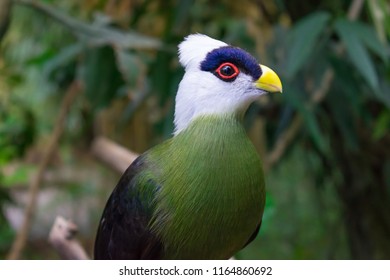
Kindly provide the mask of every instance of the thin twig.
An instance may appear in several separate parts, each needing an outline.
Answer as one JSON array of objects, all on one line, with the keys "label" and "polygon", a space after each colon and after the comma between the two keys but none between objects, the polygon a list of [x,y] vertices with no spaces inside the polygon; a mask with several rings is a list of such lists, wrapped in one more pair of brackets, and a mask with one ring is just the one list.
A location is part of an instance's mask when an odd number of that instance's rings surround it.
[{"label": "thin twig", "polygon": [[24,214],[22,226],[18,232],[7,257],[9,259],[19,259],[22,251],[25,246],[30,229],[35,209],[37,198],[44,174],[45,171],[49,164],[58,145],[59,140],[63,132],[64,124],[70,108],[75,98],[80,91],[81,87],[79,82],[74,82],[69,88],[62,102],[58,116],[46,150],[44,150],[42,159],[39,164],[37,173],[31,182],[29,189],[28,199]]},{"label": "thin twig", "polygon": [[286,130],[283,134],[281,139],[283,139],[283,141],[278,140],[275,145],[273,149],[268,155],[266,159],[268,160],[264,163],[264,168],[266,172],[268,171],[277,163],[284,153],[288,145],[292,142],[299,131],[303,122],[303,120],[301,116],[300,115],[296,115],[293,120],[291,124]]},{"label": "thin twig", "polygon": [[9,26],[10,21],[11,5],[12,4],[11,0],[0,0],[0,43],[1,41],[1,40],[5,34]]},{"label": "thin twig", "polygon": [[56,218],[49,235],[49,240],[50,244],[54,247],[61,257],[62,259],[71,260],[85,260],[89,259],[88,255],[78,241],[74,238],[78,230],[77,225],[71,222],[60,216],[56,217]]},{"label": "thin twig", "polygon": [[347,15],[348,19],[352,20],[356,20],[360,14],[365,0],[356,0],[352,2],[350,7],[349,8]]},{"label": "thin twig", "polygon": [[[265,170],[270,170],[280,159],[283,155],[287,148],[295,138],[300,130],[303,123],[302,117],[300,115],[296,115],[291,122],[290,126],[286,130],[279,138],[274,147],[268,154],[266,158],[264,166]],[[317,90],[313,92],[312,96],[307,105],[309,107],[311,107],[321,103],[326,96],[329,90],[334,78],[334,72],[332,68],[327,68],[323,75],[319,86]],[[357,19],[360,13],[364,3],[364,0],[354,0],[350,6],[347,14],[347,18],[352,21]],[[336,50],[337,54],[342,54],[344,50],[341,44]]]}]

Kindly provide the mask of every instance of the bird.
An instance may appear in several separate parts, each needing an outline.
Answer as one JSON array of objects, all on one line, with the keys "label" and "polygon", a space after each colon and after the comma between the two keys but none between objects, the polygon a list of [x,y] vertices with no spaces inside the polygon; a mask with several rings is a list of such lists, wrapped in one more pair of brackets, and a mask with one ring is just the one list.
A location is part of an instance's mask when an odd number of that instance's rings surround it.
[{"label": "bird", "polygon": [[95,241],[94,252],[94,259],[140,259],[151,260],[169,259],[173,260],[186,259],[229,259],[240,250],[253,241],[260,229],[265,202],[265,186],[261,160],[247,134],[243,124],[243,118],[250,104],[266,93],[282,92],[282,85],[280,79],[275,72],[266,66],[259,64],[253,56],[244,50],[203,34],[189,34],[178,46],[179,61],[185,70],[183,77],[179,84],[175,100],[174,129],[172,137],[141,154],[125,171],[108,199],[99,224]]}]

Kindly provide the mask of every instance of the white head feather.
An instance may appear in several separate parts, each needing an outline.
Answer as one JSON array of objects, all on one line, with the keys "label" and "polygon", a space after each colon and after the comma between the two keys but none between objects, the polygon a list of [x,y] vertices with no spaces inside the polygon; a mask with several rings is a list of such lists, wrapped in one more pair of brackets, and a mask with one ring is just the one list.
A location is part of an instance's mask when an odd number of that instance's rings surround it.
[{"label": "white head feather", "polygon": [[175,115],[174,123],[175,125],[175,136],[183,130],[197,117],[203,115],[233,114],[239,111],[245,111],[249,104],[264,92],[255,89],[253,85],[253,77],[241,72],[233,82],[226,82],[216,77],[213,73],[206,71],[200,69],[202,61],[206,58],[207,54],[213,50],[221,47],[228,46],[226,43],[211,38],[202,34],[194,34],[187,37],[179,46],[179,60],[185,69],[185,74],[179,86],[176,98]]},{"label": "white head feather", "polygon": [[201,61],[203,61],[206,56],[211,50],[219,48],[228,45],[221,41],[214,39],[202,34],[194,34],[186,37],[184,41],[179,45],[179,60],[181,64],[187,71],[194,68],[199,68]]}]

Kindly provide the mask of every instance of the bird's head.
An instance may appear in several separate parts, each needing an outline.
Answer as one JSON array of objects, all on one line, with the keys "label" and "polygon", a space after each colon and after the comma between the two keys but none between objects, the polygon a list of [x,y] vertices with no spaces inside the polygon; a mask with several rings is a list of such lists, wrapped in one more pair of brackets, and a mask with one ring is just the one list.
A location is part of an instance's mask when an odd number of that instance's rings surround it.
[{"label": "bird's head", "polygon": [[269,68],[258,64],[255,58],[245,51],[239,48],[231,46],[221,41],[213,39],[205,35],[199,34],[195,34],[187,37],[179,46],[179,58],[180,62],[185,69],[185,74],[180,84],[176,98],[175,119],[175,134],[177,134],[188,126],[191,121],[200,116],[205,115],[243,115],[250,104],[263,94],[270,92],[282,92],[282,85],[280,80],[276,73]]}]

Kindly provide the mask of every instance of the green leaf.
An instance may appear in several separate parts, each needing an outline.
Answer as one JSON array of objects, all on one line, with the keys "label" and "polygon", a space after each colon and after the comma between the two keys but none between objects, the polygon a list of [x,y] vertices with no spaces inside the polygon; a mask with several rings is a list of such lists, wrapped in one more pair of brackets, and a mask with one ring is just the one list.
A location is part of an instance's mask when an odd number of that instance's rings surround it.
[{"label": "green leaf", "polygon": [[135,86],[136,85],[137,79],[141,73],[146,71],[145,66],[140,60],[138,56],[137,55],[121,49],[117,49],[115,50],[116,62],[118,69],[122,75],[123,79],[125,80],[127,84],[131,86]]},{"label": "green leaf", "polygon": [[354,24],[349,21],[342,19],[338,19],[335,24],[335,30],[339,35],[345,45],[348,54],[352,62],[373,90],[378,90],[379,85],[378,78],[374,65],[367,51],[360,35]]},{"label": "green leaf", "polygon": [[327,147],[326,143],[325,138],[320,128],[316,118],[315,114],[312,109],[308,109],[299,90],[291,86],[288,92],[286,92],[284,96],[286,101],[298,111],[301,115],[306,125],[307,130],[314,143],[321,152],[326,153]]},{"label": "green leaf", "polygon": [[380,40],[377,34],[374,29],[370,26],[366,24],[359,22],[351,22],[352,26],[356,29],[356,34],[358,34],[363,43],[374,53],[380,57],[384,63],[387,63],[388,61],[389,56],[388,56],[386,47]]},{"label": "green leaf", "polygon": [[329,14],[325,12],[317,12],[306,17],[300,21],[296,24],[292,31],[291,44],[289,49],[286,67],[286,74],[288,78],[292,78],[301,68],[305,63],[312,52],[321,34],[324,30],[330,18]]},{"label": "green leaf", "polygon": [[274,215],[275,209],[276,208],[275,201],[272,195],[268,192],[266,192],[266,198],[265,207],[262,220],[263,220],[262,229],[264,232],[264,228],[265,224],[267,224],[270,218]]},{"label": "green leaf", "polygon": [[384,136],[389,133],[390,121],[390,111],[388,110],[384,110],[377,119],[373,130],[373,136],[374,140],[378,140],[382,138]]},{"label": "green leaf", "polygon": [[386,31],[389,36],[390,34],[390,18],[388,15],[388,0],[370,0],[372,1],[368,1],[368,5],[373,23],[374,23],[378,36],[381,42],[384,42],[382,43],[387,44]]},{"label": "green leaf", "polygon": [[150,90],[146,76],[146,66],[144,61],[137,55],[121,49],[116,49],[115,51],[118,69],[126,83],[126,94],[129,87],[131,87],[133,99],[129,102],[124,111],[121,122],[123,124],[131,118],[135,112],[150,94]]},{"label": "green leaf", "polygon": [[390,108],[390,82],[386,80],[382,79],[384,80],[381,80],[381,88],[379,91],[375,92],[374,92],[377,99],[381,101],[387,108]]},{"label": "green leaf", "polygon": [[102,47],[100,48],[87,49],[85,57],[85,67],[83,75],[86,87],[86,96],[91,103],[94,109],[101,109],[110,105],[111,101],[115,98],[119,88],[123,85],[123,80],[121,75],[117,68],[115,61],[114,51],[109,47]]},{"label": "green leaf", "polygon": [[388,56],[386,46],[380,41],[379,36],[375,29],[373,27],[362,22],[354,21],[338,20],[341,21],[345,21],[342,24],[346,25],[346,27],[349,31],[353,33],[359,38],[361,42],[375,54],[379,56],[385,64],[388,60]]},{"label": "green leaf", "polygon": [[65,46],[60,50],[58,50],[57,54],[47,61],[46,62],[44,66],[43,73],[44,75],[49,76],[52,72],[61,67],[69,63],[73,60],[75,60],[76,57],[81,54],[84,49],[84,48],[83,44],[78,43],[67,46]]}]

